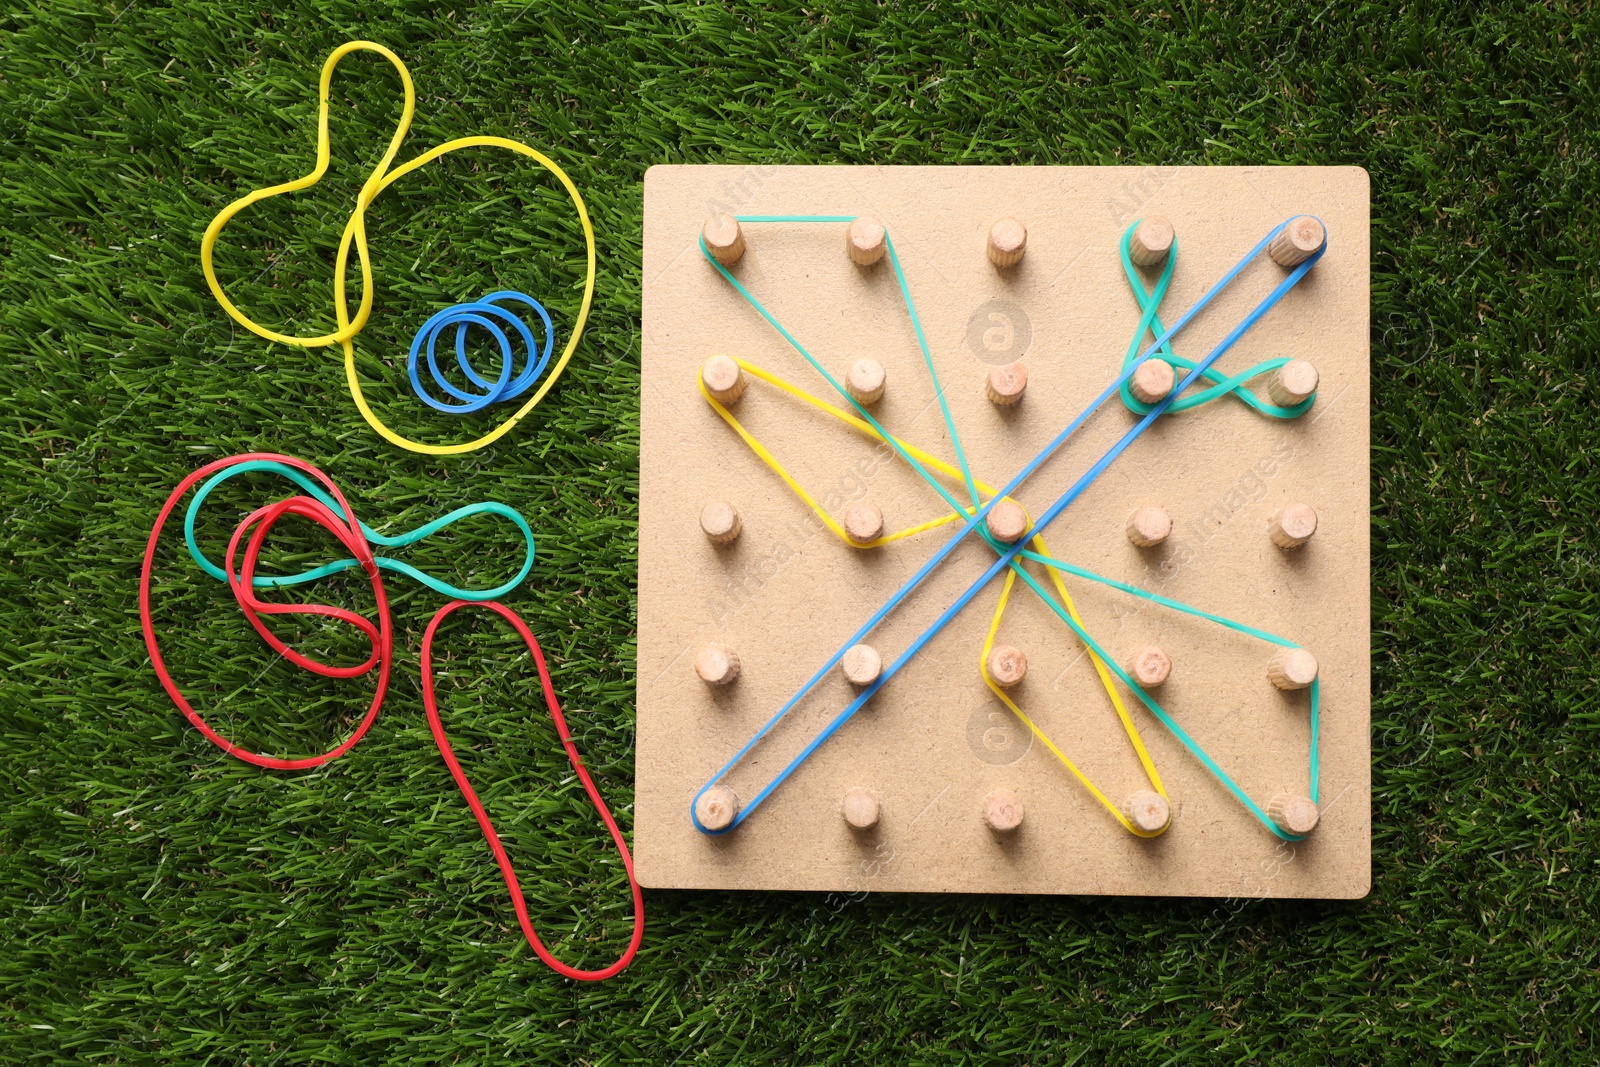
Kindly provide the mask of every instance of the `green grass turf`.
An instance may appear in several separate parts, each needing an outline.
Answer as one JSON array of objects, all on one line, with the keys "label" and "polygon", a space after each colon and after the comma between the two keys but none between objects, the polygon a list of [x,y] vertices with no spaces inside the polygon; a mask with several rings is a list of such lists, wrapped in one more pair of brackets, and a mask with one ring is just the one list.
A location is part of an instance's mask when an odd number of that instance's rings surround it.
[{"label": "green grass turf", "polygon": [[[923,1063],[1566,1062],[1593,1057],[1599,988],[1593,639],[1600,580],[1595,544],[1597,110],[1594,13],[1531,5],[1413,5],[1106,7],[1068,18],[999,1],[724,8],[717,4],[355,4],[342,0],[155,4],[8,3],[0,59],[0,425],[6,567],[0,570],[0,1063]],[[322,464],[370,523],[392,531],[473,499],[502,498],[526,512],[541,537],[539,564],[510,602],[545,640],[581,745],[625,825],[630,827],[641,175],[652,162],[1361,164],[1373,175],[1374,891],[1342,904],[651,893],[645,950],[621,979],[582,989],[549,974],[520,940],[493,863],[427,736],[414,664],[421,628],[440,598],[391,580],[400,650],[387,710],[355,754],[313,774],[265,773],[224,757],[181,721],[150,673],[135,618],[137,561],[156,507],[181,476],[206,459],[261,448]],[[534,416],[491,451],[437,461],[383,446],[351,409],[335,355],[268,345],[235,329],[206,293],[195,252],[205,222],[244,189],[307,169],[316,72],[332,47],[359,35],[396,47],[419,79],[419,117],[402,156],[456,134],[499,133],[548,147],[589,197],[602,259],[594,319],[568,375]],[[527,881],[536,920],[567,959],[609,961],[628,932],[625,884],[557,749],[509,630],[460,616],[444,632],[446,716]],[[553,186],[523,162],[474,151],[388,192],[370,217],[382,286],[362,357],[374,375],[429,309],[503,283],[545,296],[568,322],[576,301],[575,229]],[[335,169],[317,190],[240,219],[220,263],[240,298],[268,322],[327,324],[331,252],[350,199],[397,113],[397,78],[376,59],[355,59],[336,82]],[[245,742],[300,752],[347,729],[351,691],[273,664],[217,586],[198,578],[170,537],[163,547],[161,617],[181,678]],[[470,580],[494,580],[514,564],[503,532],[482,522],[411,556]],[[403,428],[438,435],[440,422],[390,388],[377,397]],[[262,482],[220,500],[209,544],[244,501],[278,488]],[[348,634],[308,630],[313,646],[348,653]],[[303,526],[281,552],[322,552]],[[360,583],[333,584],[333,598],[362,605]]]}]

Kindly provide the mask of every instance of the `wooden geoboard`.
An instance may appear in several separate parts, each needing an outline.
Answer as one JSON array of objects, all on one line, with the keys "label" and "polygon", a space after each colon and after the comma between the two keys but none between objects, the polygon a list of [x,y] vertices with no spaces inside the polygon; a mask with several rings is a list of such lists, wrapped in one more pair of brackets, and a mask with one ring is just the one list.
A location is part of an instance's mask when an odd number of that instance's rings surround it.
[{"label": "wooden geoboard", "polygon": [[[1359,168],[802,167],[655,166],[645,179],[636,865],[647,887],[1356,898],[1370,888],[1369,611],[1369,187]],[[1128,708],[1171,797],[1171,829],[1146,841],[1119,825],[993,695],[979,674],[980,654],[1001,587],[998,578],[733,832],[716,838],[697,831],[688,815],[696,792],[954,531],[950,526],[868,551],[842,544],[709,406],[698,388],[699,367],[715,354],[743,357],[836,406],[849,406],[702,256],[697,239],[709,215],[874,215],[891,234],[975,476],[1000,487],[1117,376],[1140,315],[1116,249],[1124,229],[1143,216],[1165,215],[1176,229],[1180,253],[1161,316],[1170,324],[1280,221],[1307,212],[1327,223],[1325,257],[1216,366],[1229,373],[1277,355],[1312,360],[1322,376],[1314,409],[1294,420],[1269,419],[1230,397],[1160,419],[1046,530],[1054,557],[1299,642],[1321,663],[1320,825],[1294,845],[1274,837],[1136,700]],[[1174,661],[1159,698],[1170,713],[1254,799],[1308,789],[1308,693],[1283,693],[1265,680],[1268,645],[1096,584],[1066,579],[1087,629],[1115,659],[1157,642]],[[887,431],[947,461],[955,458],[890,265],[855,266],[846,255],[844,224],[751,224],[734,275],[836,376],[862,355],[887,369],[885,397],[871,409]],[[946,504],[885,447],[757,380],[731,410],[834,516],[861,498],[878,503],[891,530],[949,513]],[[1034,720],[1111,798],[1148,786],[1078,638],[1019,582],[1000,635],[1028,654],[1028,677],[1012,695]],[[869,638],[887,659],[900,654],[996,557],[972,535]],[[724,780],[742,799],[753,795],[855,694],[835,670]],[[1036,516],[1137,420],[1115,397],[1013,495]],[[1173,342],[1178,355],[1199,361],[1286,273],[1263,255]],[[1289,553],[1267,539],[1266,519],[1289,502],[1311,503],[1320,517],[1314,539]],[[1135,549],[1122,532],[1130,511],[1153,503],[1171,512],[1174,533],[1158,550]],[[1002,272],[984,256],[990,223],[1011,215],[1029,231],[1023,262]],[[1029,369],[1026,397],[1013,409],[992,405],[983,388],[990,365],[1020,359]],[[708,642],[732,646],[742,662],[739,680],[722,689],[704,684],[691,665]],[[995,834],[980,815],[983,796],[1000,787],[1022,796],[1027,816],[1013,834]],[[698,524],[702,506],[717,499],[734,505],[744,528],[732,545],[712,545]],[[860,832],[840,818],[841,797],[859,787],[879,799],[879,824]]]}]

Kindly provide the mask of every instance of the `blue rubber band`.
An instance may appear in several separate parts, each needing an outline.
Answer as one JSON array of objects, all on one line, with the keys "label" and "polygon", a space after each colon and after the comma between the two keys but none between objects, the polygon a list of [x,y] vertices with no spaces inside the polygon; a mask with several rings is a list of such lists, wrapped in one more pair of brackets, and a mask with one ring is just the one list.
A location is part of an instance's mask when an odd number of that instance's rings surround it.
[{"label": "blue rubber band", "polygon": [[[442,412],[462,414],[480,410],[490,404],[510,400],[525,392],[541,375],[553,352],[553,323],[546,309],[529,295],[505,289],[492,293],[478,301],[454,305],[431,316],[415,334],[408,355],[407,370],[414,391],[426,404]],[[498,345],[501,359],[499,376],[491,381],[480,374],[471,364],[466,351],[466,338],[471,326],[483,327]],[[440,334],[451,325],[456,327],[455,343],[457,364],[469,382],[484,392],[467,393],[447,380],[437,361],[436,346]],[[533,309],[544,325],[544,346],[538,358],[534,357],[539,347],[532,331],[519,316],[499,304],[510,300],[522,303]],[[522,373],[514,374],[516,360],[512,342],[496,318],[518,333],[528,353]],[[462,403],[452,403],[437,398],[425,388],[418,373],[422,355],[436,387]]]},{"label": "blue rubber band", "polygon": [[[373,544],[394,548],[413,544],[462,519],[479,514],[494,514],[508,519],[523,533],[526,549],[523,564],[512,579],[489,590],[460,589],[402,561],[382,556],[374,556],[377,567],[404,575],[449,598],[473,601],[493,600],[515,589],[531,571],[536,551],[532,531],[525,519],[509,506],[493,501],[468,504],[409,532],[393,536],[383,536],[361,522],[362,534]],[[227,572],[204,555],[197,542],[195,528],[198,512],[211,491],[233,476],[257,470],[285,477],[343,519],[344,511],[320,485],[296,469],[274,461],[253,460],[225,468],[203,484],[195,494],[185,514],[184,535],[191,556],[199,567],[216,580],[227,581]],[[346,558],[292,575],[255,575],[253,588],[286,588],[359,567],[355,558]]]}]

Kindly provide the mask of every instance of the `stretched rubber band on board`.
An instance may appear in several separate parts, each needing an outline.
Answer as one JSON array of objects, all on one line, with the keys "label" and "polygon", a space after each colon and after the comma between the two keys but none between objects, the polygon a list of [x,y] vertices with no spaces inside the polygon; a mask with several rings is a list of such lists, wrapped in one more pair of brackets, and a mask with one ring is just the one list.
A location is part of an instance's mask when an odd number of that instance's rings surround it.
[{"label": "stretched rubber band on board", "polygon": [[[1121,261],[1133,295],[1142,314],[1123,361],[1124,369],[1139,357],[1144,337],[1165,333],[1157,310],[1170,285],[1178,257],[1178,241],[1175,235],[1154,289],[1147,289],[1129,251],[1133,235],[1143,220],[1136,220],[1124,232],[1119,243]],[[1297,418],[1311,408],[1315,401],[1315,393],[1293,407],[1282,407],[1261,400],[1244,386],[1246,382],[1292,362],[1286,356],[1261,362],[1236,375],[1228,376],[1212,368],[1206,369],[1201,377],[1215,384],[1210,388],[1178,398],[1166,411],[1172,414],[1195,408],[1230,393],[1260,413],[1279,419]],[[1144,404],[1133,395],[1130,381],[1124,381],[1119,392],[1124,405],[1135,414],[1146,415],[1153,405]],[[1194,370],[1195,363],[1174,354],[1169,341],[1159,349],[1158,357],[1181,370]]]},{"label": "stretched rubber band on board", "polygon": [[[738,812],[727,827],[714,831],[705,828],[694,813],[694,802],[733,768],[834,666],[851,646],[859,642],[940,564],[987,515],[995,501],[1009,495],[1048,458],[1129,379],[1140,364],[1160,350],[1247,267],[1285,227],[1280,223],[1168,328],[1095,399],[1011,479],[999,493],[968,517],[954,537],[912,575],[904,585],[750,738],[696,794],[690,805],[690,819],[700,832],[717,837],[741,825],[777,787],[837,731],[984,587],[1025,549],[1022,541],[1004,549],[999,558],[899,657],[885,665],[883,672],[836,716]],[[1298,265],[1179,382],[1171,393],[1139,420],[1043,513],[1033,527],[1039,533],[1080,496],[1084,490],[1190,386],[1303,277],[1325,252],[1325,246]],[[1282,838],[1299,839],[1283,832],[1268,820],[1268,828]]]},{"label": "stretched rubber band on board", "polygon": [[[1111,815],[1129,831],[1141,837],[1153,837],[1165,832],[1166,826],[1153,832],[1140,829],[1116,806],[988,674],[987,658],[1016,577],[1009,574],[980,659],[980,668],[990,689]],[[846,532],[723,405],[708,393],[702,380],[700,391],[710,405],[821,519],[839,539],[854,546]],[[1100,655],[1086,644],[1085,648],[1147,778],[1156,792],[1167,798],[1162,780]],[[880,431],[863,421],[807,393],[774,374],[738,357],[732,357],[743,370],[863,433],[881,440]],[[956,512],[858,546],[874,547],[929,530],[958,519]],[[901,447],[938,472],[954,479],[960,475],[955,467],[904,441],[897,441]],[[1058,572],[1050,571],[1058,594],[1073,619],[1082,622]],[[982,493],[993,497],[993,488],[974,478],[974,485]],[[1041,554],[1049,552],[1041,535],[1032,539]]]},{"label": "stretched rubber band on board", "polygon": [[[1039,553],[1024,550],[1019,555],[1043,564],[1053,572],[1063,571],[1210,622],[1280,647],[1299,648],[1296,643],[1284,638],[1097,574]],[[1246,808],[1259,821],[1285,840],[1301,840],[1298,836],[1283,831],[1181,727],[1161,705],[1151,697],[1113,661],[1111,668],[1157,718]],[[1310,688],[1309,724],[1310,737],[1308,797],[1314,804],[1319,802],[1320,679],[1314,679]],[[1089,647],[1100,651],[1098,644],[1081,626],[1081,620],[1070,619],[1057,608],[1057,612]],[[1026,572],[1021,572],[1025,581],[1034,581]]]},{"label": "stretched rubber band on board", "polygon": [[[946,427],[950,433],[964,482],[971,499],[972,509],[966,509],[931,476],[920,461],[888,434],[869,411],[819,362],[799,342],[710,252],[702,235],[698,241],[704,257],[785,340],[853,407],[860,418],[870,425],[880,438],[890,445],[957,513],[966,510],[969,515],[979,506],[978,493],[947,404],[892,238],[885,232],[887,253],[930,376]],[[851,222],[856,216],[834,216],[774,215],[770,216],[737,216],[741,223],[826,223]],[[999,543],[993,540],[985,529],[979,528],[980,536],[998,549]]]},{"label": "stretched rubber band on board", "polygon": [[[536,407],[559,378],[578,345],[592,304],[596,274],[595,236],[584,201],[570,178],[553,160],[521,142],[497,136],[468,136],[443,143],[393,169],[389,169],[409,128],[415,109],[415,90],[409,71],[395,53],[380,44],[357,40],[338,47],[325,62],[320,76],[316,165],[302,177],[251,192],[227,205],[210,221],[201,240],[201,263],[209,288],[227,314],[246,329],[270,341],[308,348],[341,345],[346,377],[351,396],[364,419],[382,438],[404,449],[431,455],[461,454],[482,448],[501,438]],[[553,174],[571,199],[585,237],[587,270],[581,305],[561,354],[530,398],[495,429],[471,441],[440,446],[411,440],[389,428],[368,405],[358,377],[353,340],[369,320],[375,292],[365,227],[365,211],[379,193],[399,179],[450,152],[469,147],[497,147],[528,157]],[[363,185],[341,236],[333,273],[337,329],[321,335],[291,335],[272,330],[253,321],[230,300],[213,269],[214,244],[227,223],[244,208],[263,200],[310,187],[322,179],[330,160],[329,119],[330,83],[335,66],[345,56],[356,51],[375,51],[397,70],[405,92],[402,113],[386,151]],[[351,318],[346,293],[347,263],[354,243],[362,274],[362,296],[355,316]],[[485,381],[469,371],[469,380]]]},{"label": "stretched rubber band on board", "polygon": [[[352,749],[372,727],[386,695],[393,658],[393,627],[378,560],[371,551],[364,528],[337,486],[317,468],[292,456],[270,453],[252,453],[212,461],[184,478],[168,497],[159,512],[147,542],[140,575],[139,604],[142,631],[154,671],[167,694],[192,725],[226,753],[257,766],[280,770],[299,770],[322,766]],[[372,702],[350,736],[320,755],[287,759],[250,752],[217,732],[187,699],[166,665],[156,633],[151,605],[154,561],[161,534],[178,501],[196,484],[236,467],[297,474],[296,484],[313,486],[314,495],[291,497],[252,511],[232,533],[221,575],[250,623],[274,651],[298,666],[329,678],[356,678],[377,668],[378,676]],[[540,959],[563,976],[595,981],[618,973],[632,961],[643,938],[642,895],[624,837],[583,765],[560,708],[542,652],[531,631],[511,610],[493,601],[482,604],[512,623],[534,657],[546,702],[565,753],[622,856],[634,904],[633,932],[629,945],[613,964],[598,970],[579,970],[556,960],[533,931],[511,864],[486,812],[455,757],[439,717],[432,670],[432,644],[440,622],[469,602],[457,599],[435,612],[425,632],[422,651],[423,698],[431,729],[442,756],[499,863],[524,935]],[[260,579],[255,572],[262,547],[275,523],[289,515],[308,519],[328,530],[366,574],[374,593],[377,623],[346,609],[321,604],[265,602],[256,595]],[[346,667],[323,663],[290,648],[270,630],[261,616],[326,617],[355,627],[367,638],[372,650],[363,662]]]}]

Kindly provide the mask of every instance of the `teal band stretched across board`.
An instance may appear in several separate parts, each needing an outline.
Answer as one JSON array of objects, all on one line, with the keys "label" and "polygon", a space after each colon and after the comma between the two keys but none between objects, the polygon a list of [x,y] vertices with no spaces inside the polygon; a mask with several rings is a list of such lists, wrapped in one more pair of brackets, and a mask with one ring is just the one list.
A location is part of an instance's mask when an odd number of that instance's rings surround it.
[{"label": "teal band stretched across board", "polygon": [[[1157,357],[1183,371],[1192,371],[1197,364],[1175,354],[1157,311],[1169,288],[1178,257],[1178,241],[1175,235],[1154,289],[1146,289],[1142,278],[1130,255],[1130,244],[1135,232],[1144,220],[1137,220],[1124,231],[1119,244],[1121,261],[1133,295],[1141,310],[1141,316],[1122,365],[1124,372],[1139,361],[1145,337],[1165,338],[1156,348]],[[1235,375],[1228,375],[1211,367],[1205,369],[1200,377],[1212,383],[1211,387],[1177,398],[1165,409],[1168,414],[1186,411],[1231,394],[1262,414],[1279,419],[1296,419],[1315,404],[1315,393],[1292,407],[1283,407],[1263,401],[1243,386],[1250,380],[1274,371],[1292,361],[1287,357],[1277,357],[1259,363]],[[1119,389],[1120,399],[1129,410],[1141,416],[1149,413],[1156,405],[1143,403],[1133,395],[1130,378],[1124,380]]]},{"label": "teal band stretched across board", "polygon": [[[1046,603],[1134,694],[1174,737],[1264,826],[1276,836],[1287,841],[1301,840],[1303,836],[1290,833],[1278,826],[1144,688],[1135,682],[1126,672],[1055,599],[1049,596],[1033,576],[1018,567],[1017,572]],[[1280,647],[1300,648],[1295,642],[1226,618],[1023,548],[1018,556],[1216,624]],[[1320,678],[1311,683],[1309,716],[1310,740],[1308,795],[1313,804],[1320,804],[1319,732],[1320,728]]]},{"label": "teal band stretched across board", "polygon": [[[489,589],[467,591],[399,560],[382,556],[373,556],[377,567],[405,575],[432,590],[450,598],[479,602],[496,599],[516,588],[530,572],[536,553],[535,541],[529,524],[517,511],[501,503],[490,501],[466,505],[411,531],[393,536],[383,536],[361,523],[362,532],[369,542],[393,549],[414,544],[463,519],[480,514],[496,515],[510,520],[523,535],[525,546],[524,561],[512,579]],[[185,514],[184,533],[187,546],[194,561],[210,576],[220,581],[228,581],[227,573],[203,554],[197,543],[195,529],[198,513],[209,494],[220,484],[237,475],[252,472],[267,472],[285,477],[344,520],[348,519],[340,505],[310,478],[294,468],[275,461],[249,460],[224,468],[204,483],[194,496]],[[348,557],[291,575],[257,575],[252,583],[255,588],[280,588],[294,586],[361,566],[356,559]]]}]

